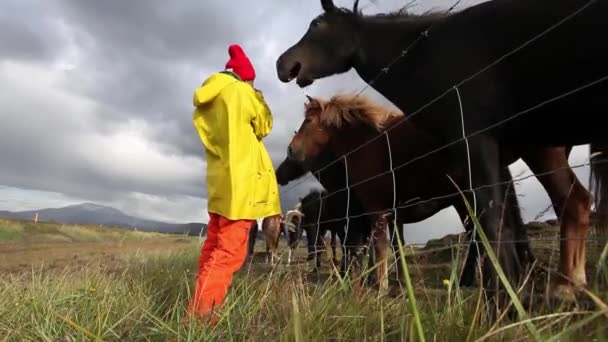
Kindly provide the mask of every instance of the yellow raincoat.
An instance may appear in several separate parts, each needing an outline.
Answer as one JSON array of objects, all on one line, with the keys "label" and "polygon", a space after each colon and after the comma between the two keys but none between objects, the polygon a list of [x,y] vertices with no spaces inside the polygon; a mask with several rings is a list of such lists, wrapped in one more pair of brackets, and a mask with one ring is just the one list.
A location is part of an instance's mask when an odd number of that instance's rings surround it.
[{"label": "yellow raincoat", "polygon": [[225,217],[232,220],[261,218],[281,213],[278,187],[272,162],[262,140],[271,131],[273,122],[271,113],[261,94],[246,82],[241,81],[237,75],[229,72],[220,72],[212,75],[194,92],[193,101],[194,108],[193,123],[206,149],[208,202],[208,211]]}]

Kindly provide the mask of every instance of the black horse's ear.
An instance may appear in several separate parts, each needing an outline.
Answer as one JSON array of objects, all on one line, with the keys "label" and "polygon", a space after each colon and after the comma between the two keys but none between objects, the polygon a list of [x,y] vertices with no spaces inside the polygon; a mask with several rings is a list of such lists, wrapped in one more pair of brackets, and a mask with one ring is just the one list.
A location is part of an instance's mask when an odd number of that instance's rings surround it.
[{"label": "black horse's ear", "polygon": [[326,12],[330,12],[336,9],[335,4],[334,6],[333,0],[321,0],[321,4],[324,11]]},{"label": "black horse's ear", "polygon": [[353,11],[354,14],[357,14],[358,10],[358,8],[359,0],[355,0],[354,2]]}]

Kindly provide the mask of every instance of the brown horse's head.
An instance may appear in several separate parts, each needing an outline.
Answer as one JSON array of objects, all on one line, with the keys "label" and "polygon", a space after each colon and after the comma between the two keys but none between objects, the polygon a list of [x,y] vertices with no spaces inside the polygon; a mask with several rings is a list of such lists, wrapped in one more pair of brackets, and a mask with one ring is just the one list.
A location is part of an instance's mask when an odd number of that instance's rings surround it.
[{"label": "brown horse's head", "polygon": [[325,102],[321,100],[307,96],[308,101],[305,105],[305,118],[288,147],[288,158],[301,162],[314,160],[324,151],[330,138],[329,128],[322,124],[321,119]]},{"label": "brown horse's head", "polygon": [[337,95],[326,101],[308,96],[308,101],[305,105],[305,118],[299,129],[288,146],[288,158],[302,162],[308,162],[313,161],[329,148],[333,137],[339,137],[342,142],[355,137],[361,130],[354,131],[359,128],[372,132],[382,131],[389,119],[403,115],[399,112],[396,112],[373,102],[365,96]]}]

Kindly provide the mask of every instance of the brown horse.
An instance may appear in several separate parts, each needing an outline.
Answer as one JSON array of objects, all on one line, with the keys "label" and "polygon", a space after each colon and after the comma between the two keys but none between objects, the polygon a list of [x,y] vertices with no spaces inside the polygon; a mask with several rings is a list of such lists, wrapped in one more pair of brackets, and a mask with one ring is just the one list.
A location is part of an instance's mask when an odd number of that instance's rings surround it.
[{"label": "brown horse", "polygon": [[[311,98],[305,106],[305,120],[289,145],[288,152],[290,158],[302,161],[313,159],[327,148],[339,156],[343,156],[348,166],[348,183],[367,211],[372,213],[376,222],[383,222],[385,213],[395,207],[398,224],[422,220],[449,206],[454,206],[463,221],[469,216],[460,195],[454,187],[454,182],[461,189],[466,190],[469,183],[467,160],[457,163],[443,155],[442,151],[432,154],[441,144],[423,130],[406,121],[394,126],[403,117],[402,113],[391,111],[374,103],[362,96],[334,96],[330,101]],[[550,196],[556,213],[561,219],[560,271],[564,277],[558,278],[557,285],[552,293],[570,299],[573,294],[571,284],[580,285],[587,284],[584,271],[585,253],[585,239],[589,222],[591,200],[590,195],[580,183],[568,164],[565,147],[530,148],[519,154],[506,148],[500,151],[502,167],[501,180],[505,189],[509,187],[511,179],[507,166],[521,157],[535,174]],[[522,253],[512,252],[516,260],[503,264],[504,270],[513,279],[519,279],[518,268],[509,266],[520,262]],[[502,228],[506,234],[502,235],[516,241],[525,236],[520,227],[511,227],[507,224]],[[385,261],[385,253],[381,250],[376,250],[379,262]],[[517,209],[503,206],[508,221],[509,212]],[[465,223],[466,230],[472,230],[471,223]]]}]

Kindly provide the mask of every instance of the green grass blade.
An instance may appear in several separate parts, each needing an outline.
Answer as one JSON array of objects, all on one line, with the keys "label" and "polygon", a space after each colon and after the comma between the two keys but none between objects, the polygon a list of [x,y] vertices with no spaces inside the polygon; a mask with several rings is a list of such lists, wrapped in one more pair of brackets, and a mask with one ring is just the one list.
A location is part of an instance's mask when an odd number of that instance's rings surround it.
[{"label": "green grass blade", "polygon": [[397,229],[396,222],[393,222],[397,236],[396,236],[400,253],[403,257],[400,258],[400,262],[402,267],[404,271],[404,275],[407,288],[407,292],[408,298],[411,304],[412,314],[413,314],[417,332],[419,340],[423,342],[425,341],[424,329],[421,322],[420,315],[417,305],[413,286],[405,258],[405,254],[403,246],[400,235],[399,229]]}]

